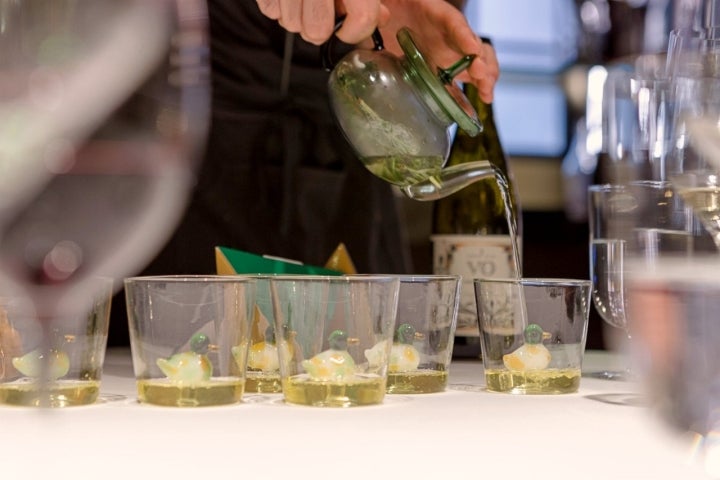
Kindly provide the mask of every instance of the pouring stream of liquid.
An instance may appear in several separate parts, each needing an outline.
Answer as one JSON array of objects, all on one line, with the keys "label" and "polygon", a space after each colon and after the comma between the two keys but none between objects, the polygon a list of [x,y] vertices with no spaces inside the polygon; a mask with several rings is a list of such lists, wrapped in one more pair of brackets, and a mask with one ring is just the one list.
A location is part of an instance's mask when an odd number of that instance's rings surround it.
[{"label": "pouring stream of liquid", "polygon": [[[505,208],[505,214],[511,240],[512,253],[515,269],[515,278],[522,279],[522,268],[520,250],[517,215],[511,200],[510,184],[503,172],[486,160],[472,162],[464,163],[444,168],[439,175],[432,176],[421,182],[400,188],[402,192],[410,198],[420,201],[434,201],[452,194],[471,184],[490,177],[494,178],[498,185]],[[528,318],[522,286],[519,284],[517,300],[520,304],[520,333],[528,324]]]}]

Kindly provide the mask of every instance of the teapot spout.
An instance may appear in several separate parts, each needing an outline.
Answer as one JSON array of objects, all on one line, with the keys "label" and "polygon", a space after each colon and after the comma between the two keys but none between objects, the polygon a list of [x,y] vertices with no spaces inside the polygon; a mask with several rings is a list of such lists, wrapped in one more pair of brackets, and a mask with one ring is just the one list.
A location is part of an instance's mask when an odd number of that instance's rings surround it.
[{"label": "teapot spout", "polygon": [[401,188],[401,191],[409,198],[420,201],[431,201],[440,199],[453,194],[471,184],[488,177],[495,177],[495,168],[488,160],[481,160],[472,162],[463,163],[442,169],[439,175],[433,176],[421,182],[407,186]]}]

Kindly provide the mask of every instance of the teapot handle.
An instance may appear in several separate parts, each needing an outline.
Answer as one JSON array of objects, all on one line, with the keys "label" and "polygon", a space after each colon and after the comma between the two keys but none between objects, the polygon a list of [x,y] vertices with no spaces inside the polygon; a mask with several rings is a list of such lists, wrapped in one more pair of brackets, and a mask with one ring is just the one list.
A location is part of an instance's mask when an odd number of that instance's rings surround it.
[{"label": "teapot handle", "polygon": [[[321,57],[323,66],[328,72],[332,70],[336,63],[332,58],[332,47],[337,38],[335,34],[340,28],[344,22],[346,16],[341,16],[338,20],[333,29],[333,34],[321,47]],[[376,28],[371,36],[374,45],[373,50],[378,51],[384,50],[384,42],[378,28]]]}]

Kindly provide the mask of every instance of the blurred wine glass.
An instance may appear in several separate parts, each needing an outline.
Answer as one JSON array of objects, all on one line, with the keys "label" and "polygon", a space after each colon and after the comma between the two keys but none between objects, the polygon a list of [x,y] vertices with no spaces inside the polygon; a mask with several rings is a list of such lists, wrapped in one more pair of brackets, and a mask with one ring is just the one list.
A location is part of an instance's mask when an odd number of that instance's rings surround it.
[{"label": "blurred wine glass", "polygon": [[[626,268],[631,327],[635,335],[633,345],[636,369],[643,381],[648,403],[664,423],[683,435],[692,434],[693,458],[704,462],[711,478],[718,478],[720,471],[715,460],[720,452],[716,438],[720,424],[718,420],[720,373],[719,351],[717,347],[719,335],[718,310],[720,306],[720,260],[715,243],[710,242],[709,248],[703,248],[695,241],[690,252],[683,255],[669,255],[662,251],[653,256],[631,258]],[[696,214],[691,219],[700,218],[705,228],[717,239],[717,174],[710,168],[671,176],[672,186],[687,207]],[[688,154],[707,161],[708,167],[720,163],[720,132],[714,115],[686,119],[689,135]],[[711,237],[703,230],[704,236],[693,236],[693,240]]]},{"label": "blurred wine glass", "polygon": [[[72,314],[104,285],[99,276],[117,280],[140,271],[160,249],[180,219],[194,181],[194,170],[206,134],[209,103],[205,4],[200,0],[0,0],[0,142],[0,286],[4,296],[29,297],[34,307],[38,331],[19,331],[24,351],[37,347],[47,354],[59,340],[54,338],[53,321]],[[49,366],[43,364],[40,379],[47,379]]]},{"label": "blurred wine glass", "polygon": [[[694,254],[702,243],[702,239],[696,235],[692,213],[675,192],[670,182],[654,181],[636,181],[625,185],[595,185],[590,187],[590,272],[593,285],[592,296],[596,309],[605,322],[614,327],[623,329],[628,339],[628,344],[632,343],[632,323],[628,313],[628,301],[626,285],[627,262],[641,259],[649,263],[661,256],[675,256],[684,257]],[[629,364],[625,372],[601,372],[595,376],[613,379],[627,379],[633,377]]]},{"label": "blurred wine glass", "polygon": [[[595,309],[606,324],[623,331],[625,341],[630,339],[628,324],[624,277],[625,259],[632,237],[630,230],[637,210],[637,202],[628,184],[661,186],[667,177],[670,134],[669,130],[673,115],[670,84],[665,73],[665,55],[640,55],[629,61],[617,63],[609,68],[603,91],[603,149],[609,162],[603,174],[611,180],[611,184],[589,186],[589,245],[590,273],[593,284],[592,296]],[[631,377],[629,367],[622,371],[603,371],[592,373],[595,377],[619,380],[626,380]],[[650,228],[660,228],[654,224]]]},{"label": "blurred wine glass", "polygon": [[720,116],[720,33],[717,28],[704,28],[696,30],[679,29],[671,32],[668,53],[667,72],[672,84],[675,107],[674,121],[672,127],[672,148],[670,154],[674,167],[670,174],[670,179],[678,193],[695,214],[700,223],[712,237],[717,248],[720,249],[720,190],[718,173],[720,169],[720,150],[718,132]]},{"label": "blurred wine glass", "polygon": [[633,58],[631,62],[621,62],[609,68],[603,89],[602,132],[603,149],[609,162],[603,174],[614,184],[626,184],[631,181],[640,180],[665,181],[669,168],[667,155],[670,148],[670,133],[671,123],[674,116],[671,85],[665,72],[666,56],[658,53],[657,55],[641,55]]},{"label": "blurred wine glass", "polygon": [[671,179],[673,185],[678,194],[691,209],[707,232],[711,235],[716,247],[720,250],[720,174],[713,170],[702,170],[673,175]]}]

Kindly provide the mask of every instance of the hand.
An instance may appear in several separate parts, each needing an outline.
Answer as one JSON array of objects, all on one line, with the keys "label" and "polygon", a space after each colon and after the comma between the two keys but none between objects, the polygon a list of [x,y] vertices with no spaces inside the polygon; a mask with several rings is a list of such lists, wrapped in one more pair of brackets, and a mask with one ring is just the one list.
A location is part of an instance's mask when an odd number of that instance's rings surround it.
[{"label": "hand", "polygon": [[282,27],[291,32],[299,33],[304,40],[314,44],[320,44],[326,41],[333,33],[336,18],[342,15],[346,17],[342,26],[336,33],[337,38],[348,44],[354,44],[370,37],[375,28],[387,21],[389,14],[387,7],[383,6],[380,0],[256,0],[259,8],[264,15],[277,21]]},{"label": "hand", "polygon": [[476,54],[475,58],[468,69],[456,77],[457,80],[474,84],[478,89],[481,99],[488,103],[492,102],[494,86],[499,76],[499,67],[495,51],[492,46],[482,43],[467,21],[463,13],[445,0],[382,0],[390,11],[390,19],[380,27],[386,49],[397,55],[403,54],[396,40],[396,32],[404,26],[409,27],[427,49],[426,54],[431,57],[437,65],[444,68],[453,64],[463,56],[469,54]]}]

